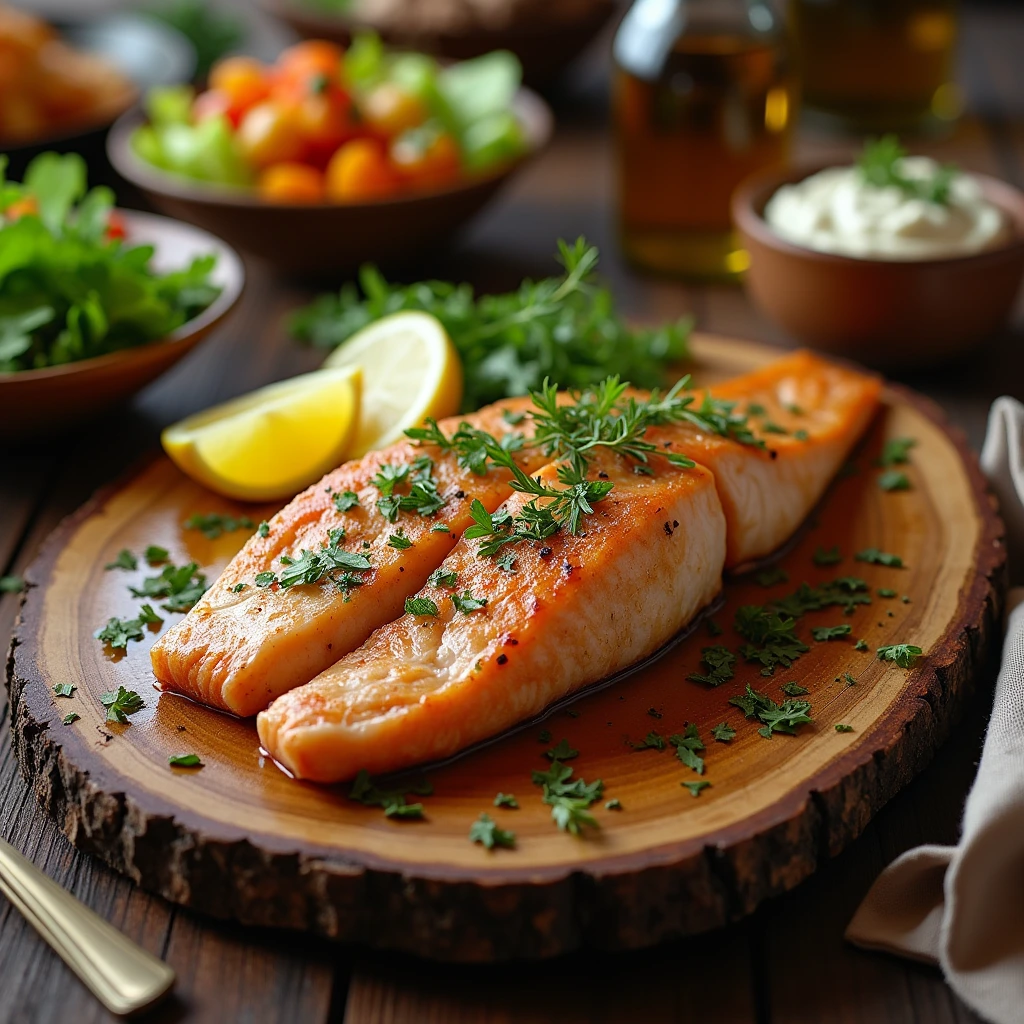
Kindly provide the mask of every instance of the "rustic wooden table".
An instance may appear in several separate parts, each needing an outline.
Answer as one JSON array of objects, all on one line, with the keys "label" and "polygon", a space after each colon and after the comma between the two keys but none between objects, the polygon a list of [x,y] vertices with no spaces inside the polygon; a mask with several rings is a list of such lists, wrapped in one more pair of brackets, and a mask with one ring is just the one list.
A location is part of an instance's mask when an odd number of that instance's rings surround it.
[{"label": "rustic wooden table", "polygon": [[[167,905],[72,848],[23,783],[10,750],[6,703],[0,704],[0,832],[66,888],[175,968],[180,979],[174,998],[147,1018],[156,1021],[338,1022],[368,1024],[459,1021],[502,1024],[703,1020],[719,1022],[870,1022],[938,1024],[976,1020],[931,969],[849,948],[841,936],[853,910],[881,868],[906,848],[924,842],[952,842],[980,750],[987,704],[984,686],[972,711],[927,771],[880,813],[856,844],[800,888],[727,931],[628,956],[585,953],[517,975],[511,967],[471,968],[442,966],[218,923]],[[692,311],[701,329],[786,344],[786,338],[753,310],[738,287],[690,287],[635,275],[618,258],[610,212],[611,182],[602,54],[597,52],[559,102],[560,131],[549,151],[446,254],[422,253],[421,269],[434,276],[467,278],[480,287],[512,288],[522,276],[548,274],[556,237],[584,234],[603,249],[602,267],[627,315],[659,319]],[[254,265],[242,307],[229,325],[126,410],[59,443],[28,450],[0,450],[0,572],[21,572],[57,521],[154,445],[159,426],[213,402],[316,365],[319,357],[287,340],[282,317],[312,292],[281,283]],[[1008,6],[965,11],[963,77],[971,111],[949,139],[920,144],[942,158],[1024,184],[1024,15]],[[93,1023],[110,1019],[11,907],[0,897],[0,1021]],[[1024,393],[1023,305],[1016,329],[990,340],[959,367],[933,371],[926,367],[905,381],[937,399],[977,447],[989,403],[999,393]],[[806,132],[801,155],[811,159],[847,156],[857,143]],[[18,598],[0,599],[0,638],[9,636]]]}]

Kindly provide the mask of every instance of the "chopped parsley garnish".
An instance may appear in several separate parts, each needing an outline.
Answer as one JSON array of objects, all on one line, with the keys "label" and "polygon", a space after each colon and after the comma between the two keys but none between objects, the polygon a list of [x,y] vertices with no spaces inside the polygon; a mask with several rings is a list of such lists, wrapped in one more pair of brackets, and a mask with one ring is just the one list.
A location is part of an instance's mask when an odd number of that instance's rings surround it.
[{"label": "chopped parsley garnish", "polygon": [[770,421],[766,421],[762,425],[763,432],[776,435],[788,435],[788,431],[780,425]]},{"label": "chopped parsley garnish", "polygon": [[545,743],[550,742],[551,738],[551,734],[549,730],[545,729],[539,733],[537,738],[539,743]]},{"label": "chopped parsley garnish", "polygon": [[163,621],[149,604],[143,604],[138,616],[133,619],[110,618],[105,626],[94,633],[94,637],[104,642],[114,649],[126,649],[130,640],[141,640],[145,637],[144,626],[152,624],[160,625]]},{"label": "chopped parsley garnish", "polygon": [[230,592],[237,594],[241,592],[248,587],[245,582],[239,582],[230,588]]},{"label": "chopped parsley garnish", "polygon": [[789,575],[782,567],[775,567],[770,569],[759,572],[755,577],[757,583],[761,586],[766,588],[781,583],[789,582]]},{"label": "chopped parsley garnish", "polygon": [[383,808],[385,816],[402,819],[423,818],[423,806],[422,802],[408,803],[406,798],[409,793],[420,796],[430,796],[433,792],[432,784],[424,780],[409,785],[401,789],[385,790],[378,787],[372,780],[368,772],[364,769],[359,771],[348,793],[349,798],[368,806],[378,806]]},{"label": "chopped parsley garnish", "polygon": [[450,527],[443,523],[439,523],[431,526],[431,533],[451,533]]},{"label": "chopped parsley garnish", "polygon": [[797,697],[809,693],[809,689],[801,685],[795,681],[788,681],[780,687],[781,691],[787,696],[792,697]]},{"label": "chopped parsley garnish", "polygon": [[940,206],[948,205],[953,181],[958,172],[952,165],[943,165],[927,176],[909,176],[904,173],[902,161],[907,157],[907,152],[900,144],[896,135],[888,134],[879,139],[868,139],[857,163],[857,167],[865,183],[880,188],[893,187],[898,189],[908,198],[921,200]]},{"label": "chopped parsley garnish", "polygon": [[858,639],[854,645],[854,649],[858,651],[869,651],[869,647],[865,639]]},{"label": "chopped parsley garnish", "polygon": [[878,480],[878,484],[881,489],[888,492],[899,491],[905,491],[911,489],[911,484],[909,478],[906,473],[896,470],[887,470],[879,475]]},{"label": "chopped parsley garnish", "polygon": [[270,529],[269,524],[266,520],[260,522],[257,528],[257,532],[258,536],[265,539],[269,536]]},{"label": "chopped parsley garnish", "polygon": [[516,840],[515,832],[501,829],[486,813],[482,813],[470,828],[469,836],[470,842],[479,843],[489,850],[499,847],[514,848]]},{"label": "chopped parsley garnish", "polygon": [[705,745],[701,739],[696,724],[690,723],[685,729],[683,734],[674,734],[669,737],[669,743],[675,747],[677,758],[685,765],[701,776],[704,772],[704,759],[699,756],[697,752],[705,749]]},{"label": "chopped parsley garnish", "polygon": [[165,563],[169,560],[169,551],[165,548],[155,545],[148,545],[144,552],[144,558],[148,565],[153,566],[160,564]]},{"label": "chopped parsley garnish", "polygon": [[893,438],[885,442],[881,453],[876,464],[883,467],[889,467],[895,465],[905,464],[910,461],[909,452],[917,443],[916,439],[910,438]]},{"label": "chopped parsley garnish", "polygon": [[856,553],[855,558],[857,561],[897,568],[903,567],[903,563],[900,556],[888,553],[875,548],[868,548]]},{"label": "chopped parsley garnish", "polygon": [[821,642],[837,639],[847,636],[852,632],[852,627],[848,624],[840,624],[842,625],[812,627],[811,632],[814,640]]},{"label": "chopped parsley garnish", "polygon": [[746,660],[763,665],[762,674],[771,675],[780,664],[788,668],[803,653],[808,651],[809,647],[795,635],[795,619],[759,606],[742,606],[736,611],[735,628],[749,643],[740,646],[739,652]]},{"label": "chopped parsley garnish", "polygon": [[654,749],[660,751],[665,749],[665,740],[660,734],[652,730],[647,735],[642,741],[630,744],[634,750]]},{"label": "chopped parsley garnish", "polygon": [[186,754],[182,754],[169,756],[168,761],[170,766],[182,768],[200,768],[204,766],[199,756],[193,752]]},{"label": "chopped parsley garnish", "polygon": [[80,715],[74,712],[71,712],[63,718],[62,723],[63,725],[67,726],[72,724],[80,719]]},{"label": "chopped parsley garnish", "polygon": [[895,598],[897,595],[897,591],[890,588],[879,588],[875,591],[879,597],[886,598]]},{"label": "chopped parsley garnish", "polygon": [[621,801],[617,798],[613,798],[605,803],[605,810],[623,810]]},{"label": "chopped parsley garnish", "polygon": [[834,728],[837,733],[846,733],[853,732],[854,730],[853,726],[848,724],[836,724]]},{"label": "chopped parsley garnish", "polygon": [[69,698],[73,696],[74,692],[77,688],[76,684],[65,683],[54,685],[52,689],[55,695],[60,697]]},{"label": "chopped parsley garnish", "polygon": [[604,783],[600,779],[588,784],[582,779],[570,780],[573,774],[573,768],[555,760],[547,771],[533,771],[532,776],[533,783],[542,787],[544,802],[552,806],[552,818],[558,827],[575,835],[580,835],[584,826],[598,827],[598,822],[589,812],[589,807],[601,797]]},{"label": "chopped parsley garnish", "polygon": [[413,542],[406,537],[403,530],[390,535],[386,545],[398,550],[407,550],[413,546]]},{"label": "chopped parsley garnish", "polygon": [[255,575],[255,584],[257,587],[264,588],[270,586],[278,581],[275,573],[271,571],[264,571]]},{"label": "chopped parsley garnish", "polygon": [[729,723],[723,722],[711,728],[711,736],[718,742],[727,743],[736,737],[736,731]]},{"label": "chopped parsley garnish", "polygon": [[427,615],[436,616],[440,613],[436,604],[428,598],[418,597],[407,597],[404,604],[405,613],[420,616]]},{"label": "chopped parsley garnish", "polygon": [[25,581],[21,577],[13,575],[0,576],[0,594],[7,593],[19,593],[25,590]]},{"label": "chopped parsley garnish", "polygon": [[438,567],[428,576],[427,583],[428,585],[439,588],[450,588],[455,586],[457,581],[457,573],[453,571]]},{"label": "chopped parsley garnish", "polygon": [[513,794],[507,794],[499,792],[494,799],[493,803],[495,807],[502,807],[518,809],[519,805],[516,798]]},{"label": "chopped parsley garnish", "polygon": [[495,559],[495,564],[500,568],[509,573],[516,573],[515,569],[516,559],[514,555],[511,551],[506,551],[506,553]]},{"label": "chopped parsley garnish", "polygon": [[277,583],[283,589],[303,585],[314,585],[322,579],[330,580],[347,598],[351,589],[363,584],[364,580],[355,574],[367,571],[371,568],[370,560],[365,554],[346,551],[340,547],[345,535],[344,530],[333,529],[319,551],[300,550],[298,559],[284,554],[280,559],[285,567],[278,575],[268,570],[256,575],[255,582],[258,587],[265,588]]},{"label": "chopped parsley garnish", "polygon": [[812,559],[815,565],[822,566],[826,566],[838,564],[842,561],[842,556],[838,544],[828,549],[818,546],[813,554]]},{"label": "chopped parsley garnish", "polygon": [[567,739],[563,738],[559,742],[555,747],[545,752],[545,756],[554,761],[566,761],[574,758],[579,755],[579,751],[572,748]]},{"label": "chopped parsley garnish", "polygon": [[134,554],[128,549],[122,549],[113,561],[104,565],[107,571],[116,569],[133,570],[137,569],[137,560]]},{"label": "chopped parsley garnish", "polygon": [[117,690],[101,694],[100,701],[107,708],[106,721],[124,724],[129,724],[128,716],[137,712],[145,707],[145,703],[137,692],[125,689],[122,685]]},{"label": "chopped parsley garnish", "polygon": [[739,707],[747,718],[754,718],[762,722],[763,726],[757,732],[767,740],[776,732],[795,734],[799,725],[811,722],[810,712],[811,706],[808,701],[796,699],[788,699],[780,705],[768,696],[755,690],[747,683],[746,693],[731,698],[729,703]]},{"label": "chopped parsley garnish", "polygon": [[696,780],[692,781],[684,781],[680,784],[689,790],[691,796],[698,797],[702,791],[712,785],[710,781],[704,780]]},{"label": "chopped parsley garnish", "polygon": [[526,415],[525,412],[519,411],[514,411],[506,408],[502,413],[502,419],[511,426],[519,425],[524,420]]},{"label": "chopped parsley garnish", "polygon": [[910,668],[923,653],[922,649],[918,646],[906,644],[896,644],[898,645],[882,646],[877,648],[877,656],[879,660],[893,662],[902,668]]},{"label": "chopped parsley garnish", "polygon": [[191,609],[207,590],[206,576],[198,572],[198,565],[194,562],[178,567],[168,563],[158,576],[145,578],[140,588],[129,588],[134,597],[165,598],[162,608],[172,612],[185,612]]},{"label": "chopped parsley garnish", "polygon": [[843,673],[843,678],[846,682],[848,686],[853,686],[857,684],[856,680],[849,671]]},{"label": "chopped parsley garnish", "polygon": [[348,512],[359,505],[359,495],[355,492],[350,490],[346,490],[342,492],[335,492],[332,497],[332,500],[336,510],[340,513]]},{"label": "chopped parsley garnish", "polygon": [[247,516],[235,517],[217,513],[210,513],[204,514],[194,513],[183,523],[183,528],[187,530],[199,530],[207,539],[214,540],[219,538],[222,534],[247,529],[255,529],[256,524]]},{"label": "chopped parsley garnish", "polygon": [[715,638],[722,635],[723,631],[721,627],[712,619],[708,619],[706,622],[706,626],[707,632],[710,637]]},{"label": "chopped parsley garnish", "polygon": [[473,596],[469,590],[465,590],[461,597],[456,593],[451,593],[450,598],[453,604],[458,611],[467,615],[484,608],[487,603],[487,598],[480,598]]},{"label": "chopped parsley garnish", "polygon": [[717,687],[733,678],[736,656],[727,648],[721,645],[715,645],[702,648],[702,662],[708,670],[705,674],[692,673],[687,678],[713,687]]},{"label": "chopped parsley garnish", "polygon": [[804,429],[797,429],[793,434],[794,439],[801,441],[807,441],[809,437],[808,431]]}]

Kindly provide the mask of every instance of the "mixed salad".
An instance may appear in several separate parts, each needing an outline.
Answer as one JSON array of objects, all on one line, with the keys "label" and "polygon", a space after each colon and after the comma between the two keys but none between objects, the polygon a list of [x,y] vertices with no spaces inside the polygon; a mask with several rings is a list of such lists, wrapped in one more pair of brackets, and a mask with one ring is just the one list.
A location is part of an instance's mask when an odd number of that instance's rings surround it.
[{"label": "mixed salad", "polygon": [[128,245],[122,220],[114,208],[114,194],[104,186],[87,190],[86,165],[78,154],[43,153],[30,162],[22,184],[5,180],[6,157],[0,157],[0,374],[43,368],[95,357],[161,339],[207,308],[221,291],[210,279],[217,257],[202,256],[180,270],[161,274],[151,269],[152,245]]},{"label": "mixed salad", "polygon": [[522,79],[519,61],[504,50],[446,67],[424,54],[388,52],[375,34],[357,37],[347,51],[327,41],[309,40],[285,50],[272,67],[246,56],[231,56],[214,65],[206,92],[180,87],[152,91],[147,100],[149,123],[137,129],[131,140],[135,153],[147,163],[183,176],[218,185],[255,188],[266,201],[283,203],[358,202],[445,188],[487,173],[521,155],[526,145],[522,129],[510,106]]}]

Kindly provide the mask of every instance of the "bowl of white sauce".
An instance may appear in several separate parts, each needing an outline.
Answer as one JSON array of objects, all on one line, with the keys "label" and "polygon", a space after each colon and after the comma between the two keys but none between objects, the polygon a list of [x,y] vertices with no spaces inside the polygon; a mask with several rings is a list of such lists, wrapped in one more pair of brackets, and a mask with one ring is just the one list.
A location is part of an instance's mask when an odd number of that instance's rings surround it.
[{"label": "bowl of white sauce", "polygon": [[1024,193],[996,179],[943,166],[926,157],[905,157],[891,138],[869,148],[857,164],[760,173],[742,185],[733,199],[733,216],[751,260],[745,284],[755,303],[798,341],[882,368],[930,366],[982,345],[1005,325],[1024,274]]}]

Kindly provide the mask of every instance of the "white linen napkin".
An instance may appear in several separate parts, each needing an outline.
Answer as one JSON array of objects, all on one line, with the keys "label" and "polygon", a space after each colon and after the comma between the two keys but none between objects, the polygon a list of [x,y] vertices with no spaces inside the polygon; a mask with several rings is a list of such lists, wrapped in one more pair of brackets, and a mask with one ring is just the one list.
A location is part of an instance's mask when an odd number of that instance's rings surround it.
[{"label": "white linen napkin", "polygon": [[[906,852],[884,870],[866,896],[847,929],[846,938],[856,945],[939,964],[950,986],[969,1007],[994,1024],[1016,1024],[1024,1019],[1024,586],[1010,591],[1002,662],[995,690],[994,705],[977,776],[966,803],[960,842],[956,847],[924,846]],[[992,407],[980,462],[1000,503],[1006,527],[1011,571],[1019,577],[1024,571],[1024,404],[1003,396]]]}]

